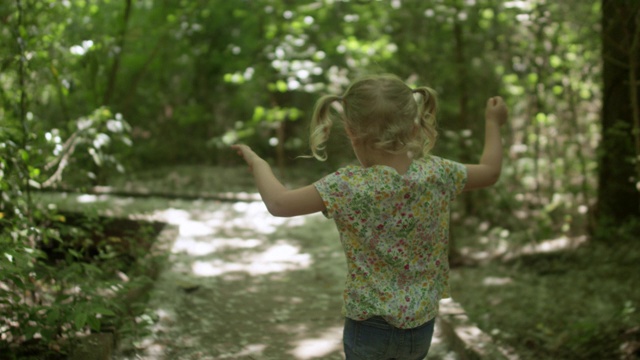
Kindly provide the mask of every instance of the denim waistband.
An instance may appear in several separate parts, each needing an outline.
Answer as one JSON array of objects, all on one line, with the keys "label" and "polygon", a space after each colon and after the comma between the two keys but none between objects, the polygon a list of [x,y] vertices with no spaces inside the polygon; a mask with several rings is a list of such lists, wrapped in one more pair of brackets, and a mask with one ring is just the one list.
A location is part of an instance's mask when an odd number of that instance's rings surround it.
[{"label": "denim waistband", "polygon": [[372,317],[360,322],[362,325],[374,327],[382,329],[390,329],[409,330],[418,329],[428,325],[435,320],[435,318],[430,320],[419,326],[411,329],[401,329],[397,328],[390,324],[381,316],[374,316]]}]

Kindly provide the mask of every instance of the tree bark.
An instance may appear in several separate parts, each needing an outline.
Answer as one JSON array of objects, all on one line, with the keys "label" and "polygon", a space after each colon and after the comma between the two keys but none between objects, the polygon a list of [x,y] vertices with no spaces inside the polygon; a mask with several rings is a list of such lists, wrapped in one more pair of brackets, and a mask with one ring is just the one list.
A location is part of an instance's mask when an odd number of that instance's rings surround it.
[{"label": "tree bark", "polygon": [[596,214],[598,225],[608,224],[614,226],[620,225],[631,219],[640,219],[640,191],[636,185],[639,181],[637,169],[638,155],[634,146],[637,135],[634,130],[634,110],[639,101],[636,89],[630,89],[637,79],[630,78],[638,64],[630,62],[637,61],[639,48],[634,40],[639,29],[637,20],[640,15],[640,5],[632,0],[602,0],[602,7],[603,104],[602,113],[602,139],[599,151],[599,184],[598,205]]}]

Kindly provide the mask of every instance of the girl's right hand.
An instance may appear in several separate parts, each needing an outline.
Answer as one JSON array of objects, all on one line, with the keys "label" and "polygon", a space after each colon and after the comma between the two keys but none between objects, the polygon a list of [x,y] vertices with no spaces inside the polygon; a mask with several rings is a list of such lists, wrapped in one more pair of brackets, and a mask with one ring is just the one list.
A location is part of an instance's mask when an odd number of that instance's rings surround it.
[{"label": "girl's right hand", "polygon": [[487,122],[493,122],[500,126],[504,125],[506,123],[508,116],[508,110],[504,101],[501,96],[496,96],[488,99],[485,112],[485,117]]}]

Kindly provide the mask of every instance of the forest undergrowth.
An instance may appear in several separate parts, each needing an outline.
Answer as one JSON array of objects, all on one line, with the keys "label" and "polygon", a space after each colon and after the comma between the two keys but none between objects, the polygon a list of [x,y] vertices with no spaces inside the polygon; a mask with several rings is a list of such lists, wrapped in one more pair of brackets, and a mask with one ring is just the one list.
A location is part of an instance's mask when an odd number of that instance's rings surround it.
[{"label": "forest undergrowth", "polygon": [[[532,244],[500,237],[491,240],[479,233],[476,226],[468,226],[458,230],[457,244],[466,260],[452,271],[452,291],[454,299],[460,303],[473,321],[499,344],[514,350],[522,360],[539,359],[640,359],[640,293],[637,289],[640,278],[637,266],[640,261],[640,251],[633,241],[640,231],[640,223],[631,223],[628,227],[602,230],[592,237],[584,235],[572,238],[545,239]],[[503,246],[495,244],[502,241]]]}]

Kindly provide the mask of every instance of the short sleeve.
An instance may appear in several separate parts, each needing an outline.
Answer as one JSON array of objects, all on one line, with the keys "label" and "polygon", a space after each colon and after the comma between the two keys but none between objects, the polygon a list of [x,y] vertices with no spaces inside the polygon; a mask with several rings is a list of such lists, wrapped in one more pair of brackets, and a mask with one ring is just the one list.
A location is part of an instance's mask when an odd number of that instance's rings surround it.
[{"label": "short sleeve", "polygon": [[467,180],[467,171],[466,167],[462,164],[457,162],[445,159],[441,159],[441,165],[443,168],[445,176],[445,180],[449,188],[453,189],[450,194],[451,194],[451,200],[455,199],[457,195],[462,192],[466,184]]},{"label": "short sleeve", "polygon": [[314,185],[321,197],[325,206],[323,213],[327,218],[332,219],[334,218],[339,208],[339,203],[344,197],[344,192],[345,184],[340,170],[326,176],[314,183]]}]

